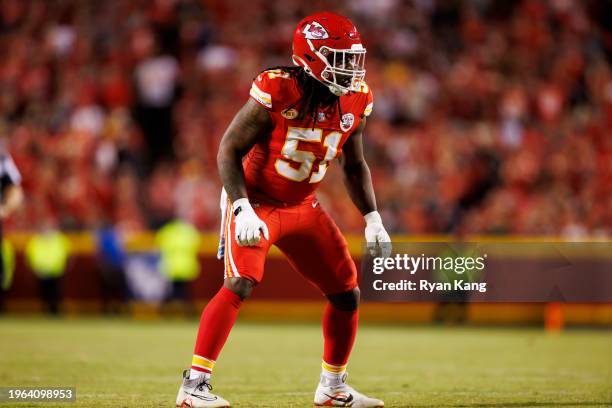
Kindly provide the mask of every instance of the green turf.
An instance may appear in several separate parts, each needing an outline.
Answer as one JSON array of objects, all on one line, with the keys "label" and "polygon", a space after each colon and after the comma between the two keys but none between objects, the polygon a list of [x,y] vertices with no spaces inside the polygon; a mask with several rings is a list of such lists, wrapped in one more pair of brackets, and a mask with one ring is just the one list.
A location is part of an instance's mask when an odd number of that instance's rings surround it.
[{"label": "green turf", "polygon": [[[356,347],[349,367],[351,384],[363,391],[384,399],[389,407],[476,407],[609,406],[612,402],[612,338],[609,331],[567,331],[560,335],[548,335],[537,329],[492,329],[400,327],[364,327],[360,331]],[[77,402],[72,407],[172,407],[178,386],[180,370],[189,364],[196,328],[196,321],[172,321],[138,322],[123,320],[56,320],[2,318],[0,322],[0,386],[77,386]],[[237,407],[309,407],[318,376],[322,345],[319,327],[315,325],[258,325],[241,323],[235,329],[217,365],[213,383],[216,392],[228,399]],[[20,403],[21,407],[42,405]]]}]

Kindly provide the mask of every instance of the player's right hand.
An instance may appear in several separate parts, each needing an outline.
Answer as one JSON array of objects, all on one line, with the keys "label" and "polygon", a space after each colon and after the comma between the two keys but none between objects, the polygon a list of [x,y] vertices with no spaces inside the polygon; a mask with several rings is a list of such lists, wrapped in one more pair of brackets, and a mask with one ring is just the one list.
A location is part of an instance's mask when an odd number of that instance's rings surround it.
[{"label": "player's right hand", "polygon": [[232,205],[232,209],[235,216],[235,239],[239,246],[253,246],[260,242],[262,232],[265,239],[269,241],[269,233],[266,225],[257,215],[250,204],[247,198],[242,198],[235,201]]}]

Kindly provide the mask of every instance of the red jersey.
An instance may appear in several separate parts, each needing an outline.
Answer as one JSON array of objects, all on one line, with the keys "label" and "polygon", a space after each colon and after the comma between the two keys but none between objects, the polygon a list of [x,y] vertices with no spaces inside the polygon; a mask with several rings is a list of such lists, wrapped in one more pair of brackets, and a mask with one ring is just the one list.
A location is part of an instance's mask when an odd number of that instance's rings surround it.
[{"label": "red jersey", "polygon": [[273,124],[273,128],[268,136],[254,146],[243,161],[246,185],[249,197],[276,204],[292,205],[312,200],[316,189],[324,177],[330,162],[341,154],[343,145],[358,126],[362,118],[368,116],[372,111],[373,97],[369,88],[364,82],[360,91],[340,97],[341,118],[337,104],[324,109],[319,109],[315,127],[313,130],[313,119],[308,115],[299,115],[297,103],[303,95],[296,78],[280,69],[263,71],[253,82],[249,95],[270,113]]}]

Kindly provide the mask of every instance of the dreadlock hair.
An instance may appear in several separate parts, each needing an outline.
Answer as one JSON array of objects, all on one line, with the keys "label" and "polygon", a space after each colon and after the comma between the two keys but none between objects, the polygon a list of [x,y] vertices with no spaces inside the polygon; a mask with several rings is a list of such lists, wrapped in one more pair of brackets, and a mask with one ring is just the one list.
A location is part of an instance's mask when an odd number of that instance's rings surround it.
[{"label": "dreadlock hair", "polygon": [[311,76],[300,66],[277,66],[268,69],[271,70],[279,69],[287,73],[292,77],[296,79],[298,84],[302,91],[302,97],[286,109],[296,108],[299,113],[298,119],[310,118],[313,122],[312,128],[315,128],[318,118],[319,108],[329,108],[337,103],[340,117],[342,117],[342,112],[339,97],[330,92],[329,88]]}]

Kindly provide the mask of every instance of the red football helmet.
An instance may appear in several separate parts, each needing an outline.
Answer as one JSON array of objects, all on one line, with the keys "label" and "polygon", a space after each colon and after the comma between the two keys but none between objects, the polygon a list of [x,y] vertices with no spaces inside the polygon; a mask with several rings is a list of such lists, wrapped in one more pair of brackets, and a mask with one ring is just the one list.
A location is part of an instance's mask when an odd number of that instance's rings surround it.
[{"label": "red football helmet", "polygon": [[298,25],[294,33],[292,59],[295,64],[303,67],[306,72],[319,81],[328,86],[331,92],[338,96],[353,92],[358,91],[365,76],[364,64],[366,49],[362,46],[360,36],[354,24],[344,16],[331,12],[320,12],[304,18]]}]

